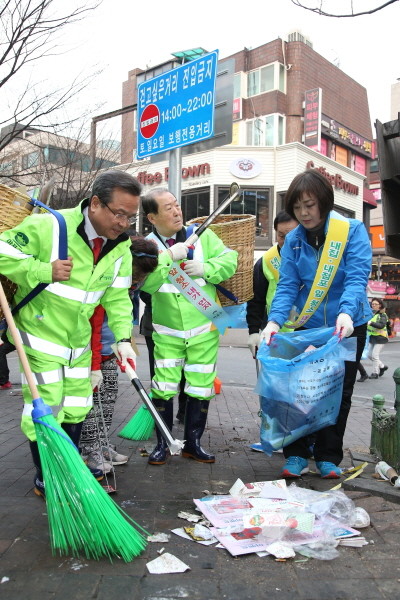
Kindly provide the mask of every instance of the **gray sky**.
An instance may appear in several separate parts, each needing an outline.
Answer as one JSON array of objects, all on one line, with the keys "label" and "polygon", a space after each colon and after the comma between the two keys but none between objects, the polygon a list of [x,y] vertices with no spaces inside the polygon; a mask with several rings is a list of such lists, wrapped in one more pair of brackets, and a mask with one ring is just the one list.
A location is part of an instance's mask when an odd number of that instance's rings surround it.
[{"label": "gray sky", "polygon": [[[34,76],[41,75],[51,86],[81,71],[88,71],[96,67],[104,69],[79,100],[80,106],[100,104],[97,114],[121,107],[121,84],[127,77],[128,71],[136,67],[144,68],[170,58],[170,52],[201,46],[210,51],[218,49],[222,58],[245,47],[256,47],[279,37],[286,38],[288,32],[296,28],[312,40],[314,50],[339,65],[342,70],[367,88],[372,122],[377,118],[383,122],[390,119],[390,88],[400,75],[398,40],[398,25],[400,21],[400,3],[396,3],[378,13],[357,18],[337,19],[319,16],[295,6],[288,0],[249,0],[241,3],[211,0],[189,3],[179,0],[172,2],[161,0],[138,3],[131,0],[103,0],[102,5],[82,22],[67,28],[58,48],[72,48],[67,53],[42,63],[42,71],[36,65]],[[362,7],[375,6],[378,0],[362,0]],[[335,5],[349,6],[351,0],[335,0]],[[355,4],[361,0],[353,0]]]}]

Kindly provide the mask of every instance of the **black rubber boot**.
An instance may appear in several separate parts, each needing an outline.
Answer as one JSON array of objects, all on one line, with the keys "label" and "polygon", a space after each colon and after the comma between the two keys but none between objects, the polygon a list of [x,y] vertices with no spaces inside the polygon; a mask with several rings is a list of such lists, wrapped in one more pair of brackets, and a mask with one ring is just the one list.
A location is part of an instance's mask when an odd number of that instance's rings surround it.
[{"label": "black rubber boot", "polygon": [[177,419],[179,423],[183,424],[184,423],[186,408],[187,400],[187,396],[185,392],[181,391],[178,397],[178,411],[176,415],[176,419]]},{"label": "black rubber boot", "polygon": [[[162,465],[166,463],[167,454],[169,454],[168,446],[160,431],[156,425],[157,444],[148,459],[148,463],[154,465]],[[158,412],[169,429],[172,431],[173,423],[173,400],[172,398],[168,401],[158,398],[153,398],[152,401]]]},{"label": "black rubber boot", "polygon": [[38,443],[35,441],[29,441],[30,448],[34,465],[36,468],[36,474],[34,478],[34,492],[36,495],[45,499],[45,491],[42,470],[40,456],[38,447]]},{"label": "black rubber boot", "polygon": [[185,445],[182,451],[182,457],[191,458],[199,462],[208,463],[215,463],[215,456],[206,452],[200,445],[200,440],[203,434],[205,428],[209,406],[209,401],[199,400],[188,396],[186,409],[184,435]]},{"label": "black rubber boot", "polygon": [[[82,429],[83,425],[83,421],[75,424],[71,423],[62,423],[61,426],[63,430],[67,433],[71,440],[79,450],[79,443]],[[88,467],[95,479],[99,481],[104,478],[104,472],[100,469],[93,469]]]}]

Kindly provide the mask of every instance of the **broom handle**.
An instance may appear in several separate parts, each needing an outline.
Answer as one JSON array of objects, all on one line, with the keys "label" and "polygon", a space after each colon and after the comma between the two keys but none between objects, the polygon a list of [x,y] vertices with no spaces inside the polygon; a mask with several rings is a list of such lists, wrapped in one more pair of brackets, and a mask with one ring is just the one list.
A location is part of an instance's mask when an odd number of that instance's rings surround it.
[{"label": "broom handle", "polygon": [[39,394],[36,386],[30,366],[28,362],[27,358],[18,329],[16,327],[15,322],[8,304],[2,285],[0,281],[0,304],[4,314],[7,323],[12,335],[23,370],[29,386],[32,397],[35,399],[39,398]]}]

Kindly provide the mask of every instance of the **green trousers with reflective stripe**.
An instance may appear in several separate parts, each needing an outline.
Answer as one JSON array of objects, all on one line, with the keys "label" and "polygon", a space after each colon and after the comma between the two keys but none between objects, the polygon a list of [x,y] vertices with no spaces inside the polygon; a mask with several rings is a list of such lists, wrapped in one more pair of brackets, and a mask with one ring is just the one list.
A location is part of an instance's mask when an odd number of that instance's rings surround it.
[{"label": "green trousers with reflective stripe", "polygon": [[153,379],[151,389],[153,398],[171,399],[178,393],[183,369],[186,381],[185,386],[185,391],[188,396],[204,400],[210,400],[215,394],[213,385],[216,374],[216,366],[219,342],[219,330],[214,330],[186,339],[160,334],[153,331],[155,370],[155,375]]},{"label": "green trousers with reflective stripe", "polygon": [[[59,423],[78,423],[84,420],[92,405],[92,389],[90,379],[91,351],[85,353],[73,363],[73,367],[67,367],[55,361],[50,361],[31,356],[28,358],[31,369],[37,381],[38,392],[44,403],[52,407],[60,407],[58,411],[53,410],[53,415]],[[28,384],[22,383],[22,390],[25,406],[22,414],[21,429],[31,442],[36,440],[35,428],[31,417],[32,397]],[[22,368],[20,363],[20,372]]]}]

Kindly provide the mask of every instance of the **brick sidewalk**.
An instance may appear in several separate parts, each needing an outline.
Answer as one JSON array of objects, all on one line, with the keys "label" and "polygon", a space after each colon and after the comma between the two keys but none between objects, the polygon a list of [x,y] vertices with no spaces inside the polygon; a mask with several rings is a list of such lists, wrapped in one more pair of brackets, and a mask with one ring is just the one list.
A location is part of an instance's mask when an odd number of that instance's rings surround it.
[{"label": "brick sidewalk", "polygon": [[[172,535],[169,544],[150,543],[142,556],[129,563],[51,557],[45,504],[32,493],[33,470],[28,445],[19,429],[21,396],[16,386],[11,394],[7,391],[0,391],[0,471],[2,484],[0,494],[0,581],[6,576],[10,580],[0,585],[0,590],[8,600],[27,598],[31,600],[110,600],[153,600],[158,599],[223,600],[291,599],[295,597],[308,600],[399,598],[400,558],[399,535],[400,507],[368,493],[350,493],[357,505],[365,507],[371,515],[372,526],[362,531],[371,544],[360,549],[340,547],[340,558],[326,562],[318,560],[277,562],[271,557],[260,558],[253,554],[238,558],[231,557],[226,550],[205,547]],[[277,478],[284,457],[278,453],[271,457],[251,451],[248,446],[258,438],[258,398],[250,389],[224,385],[221,393],[211,405],[209,423],[203,439],[205,447],[215,452],[217,459],[215,465],[206,465],[178,457],[171,457],[164,467],[151,467],[140,453],[142,447],[153,448],[153,441],[133,442],[117,438],[116,434],[138,407],[138,400],[131,384],[120,379],[120,391],[113,422],[112,441],[118,444],[118,449],[131,457],[128,464],[116,468],[118,492],[114,498],[138,523],[151,532],[166,532],[189,523],[176,517],[180,510],[194,512],[193,498],[203,496],[206,491],[224,494],[239,477],[245,482]],[[356,401],[350,418],[344,446],[365,447],[368,443],[370,410],[362,401]],[[161,547],[184,561],[192,569],[183,574],[149,575],[145,563],[157,557]],[[298,484],[317,490],[329,489],[335,482],[322,480],[314,474],[308,474]],[[183,435],[182,426],[176,426],[173,434],[180,439]],[[343,465],[350,466],[350,454],[346,453]]]}]

